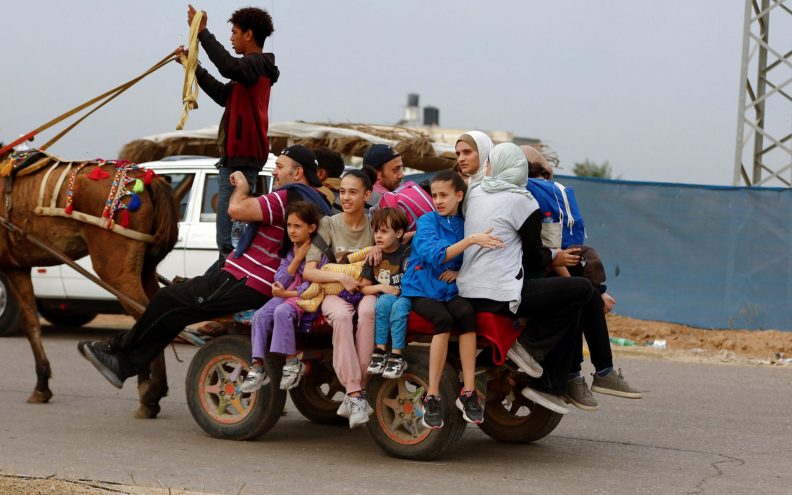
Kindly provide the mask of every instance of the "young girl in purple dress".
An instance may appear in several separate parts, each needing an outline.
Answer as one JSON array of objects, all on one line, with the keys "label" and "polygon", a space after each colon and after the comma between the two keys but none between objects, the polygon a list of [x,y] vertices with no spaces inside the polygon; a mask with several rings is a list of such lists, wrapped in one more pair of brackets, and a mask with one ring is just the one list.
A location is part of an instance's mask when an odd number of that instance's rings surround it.
[{"label": "young girl in purple dress", "polygon": [[252,355],[252,366],[240,388],[243,393],[253,392],[269,382],[270,378],[264,369],[265,358],[269,360],[271,369],[275,375],[282,370],[279,387],[285,391],[298,385],[305,368],[296,355],[295,329],[305,312],[297,306],[296,302],[300,294],[310,284],[302,278],[306,255],[311,245],[311,237],[318,227],[320,214],[314,203],[299,201],[286,206],[286,226],[288,241],[285,241],[281,253],[281,262],[272,287],[273,298],[269,301],[254,314],[251,323]]}]

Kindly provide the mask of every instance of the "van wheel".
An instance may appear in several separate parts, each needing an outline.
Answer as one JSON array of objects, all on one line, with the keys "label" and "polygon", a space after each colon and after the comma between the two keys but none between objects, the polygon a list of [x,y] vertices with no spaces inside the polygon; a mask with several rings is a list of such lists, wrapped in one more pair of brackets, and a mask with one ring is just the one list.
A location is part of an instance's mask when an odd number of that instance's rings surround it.
[{"label": "van wheel", "polygon": [[22,329],[22,316],[17,302],[4,275],[0,274],[0,337],[17,335],[21,333]]},{"label": "van wheel", "polygon": [[[255,438],[269,431],[279,419],[285,404],[286,395],[273,380],[254,393],[240,393],[238,388],[244,380],[250,368],[251,345],[249,336],[227,335],[215,338],[203,345],[193,358],[188,370],[185,384],[188,406],[193,417],[204,431],[215,438],[238,440],[245,440]],[[271,376],[271,370],[265,363],[267,373]]]},{"label": "van wheel", "polygon": [[381,377],[373,377],[367,386],[368,398],[375,410],[375,415],[371,417],[367,427],[375,441],[382,450],[395,457],[414,460],[431,460],[440,456],[460,438],[464,432],[466,424],[455,404],[459,388],[458,373],[446,363],[440,383],[440,392],[444,408],[444,427],[435,430],[424,427],[421,420],[423,410],[422,399],[428,386],[428,374],[429,360],[428,349],[408,349],[404,353],[408,365],[402,377],[396,380],[388,380]]},{"label": "van wheel", "polygon": [[39,303],[37,305],[40,315],[55,326],[74,327],[79,327],[84,325],[95,319],[98,313],[90,313],[68,310],[61,310]]}]

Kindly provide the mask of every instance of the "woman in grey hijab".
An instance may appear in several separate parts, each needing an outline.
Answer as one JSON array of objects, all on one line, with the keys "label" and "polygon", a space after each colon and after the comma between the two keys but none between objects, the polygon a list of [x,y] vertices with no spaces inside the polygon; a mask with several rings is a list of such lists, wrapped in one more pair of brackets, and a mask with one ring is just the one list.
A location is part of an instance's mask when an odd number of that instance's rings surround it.
[{"label": "woman in grey hijab", "polygon": [[561,415],[568,412],[562,398],[566,392],[567,380],[577,341],[582,337],[578,322],[581,310],[596,292],[588,280],[580,278],[544,278],[547,267],[556,264],[578,263],[576,259],[558,256],[558,251],[543,248],[541,240],[541,214],[537,202],[527,190],[528,164],[522,151],[511,142],[494,146],[489,156],[491,174],[469,192],[465,216],[465,235],[493,228],[492,234],[504,240],[504,248],[496,250],[485,250],[474,247],[466,249],[457,282],[460,296],[470,299],[477,311],[501,313],[516,317],[530,316],[530,322],[517,340],[531,356],[541,362],[543,373],[539,378],[532,378],[521,393],[530,400]]}]

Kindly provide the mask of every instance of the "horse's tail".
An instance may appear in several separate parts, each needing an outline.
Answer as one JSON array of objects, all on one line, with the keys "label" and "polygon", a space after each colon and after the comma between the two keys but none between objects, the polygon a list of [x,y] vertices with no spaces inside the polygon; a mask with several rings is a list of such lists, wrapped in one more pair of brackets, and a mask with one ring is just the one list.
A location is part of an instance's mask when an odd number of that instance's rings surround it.
[{"label": "horse's tail", "polygon": [[178,234],[178,222],[179,216],[178,207],[170,186],[166,181],[156,177],[151,183],[149,190],[153,205],[154,213],[154,223],[153,228],[154,242],[148,246],[144,259],[143,274],[153,272],[157,266],[172,250],[177,242]]}]

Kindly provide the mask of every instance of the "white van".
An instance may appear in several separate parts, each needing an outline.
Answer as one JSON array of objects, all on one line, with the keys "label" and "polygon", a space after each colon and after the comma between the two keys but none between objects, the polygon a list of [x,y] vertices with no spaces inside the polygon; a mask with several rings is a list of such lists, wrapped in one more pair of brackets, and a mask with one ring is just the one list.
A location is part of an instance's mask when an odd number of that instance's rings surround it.
[{"label": "white van", "polygon": [[[173,250],[159,265],[156,272],[169,279],[176,276],[191,277],[203,274],[218,258],[215,236],[215,227],[218,184],[217,158],[189,156],[172,156],[159,161],[140,164],[153,170],[159,175],[168,177],[175,191],[188,189],[180,203],[179,237]],[[114,296],[66,265],[32,268],[32,279],[38,307],[42,316],[55,325],[76,326],[85,324],[101,313],[124,313],[121,305]],[[21,319],[17,305],[8,289],[6,280],[0,275],[0,335],[13,333],[19,330]],[[260,174],[256,189],[257,195],[271,192],[273,181],[272,175],[276,157],[270,154],[267,164]],[[90,258],[86,257],[79,261],[80,265],[92,272]]]}]

